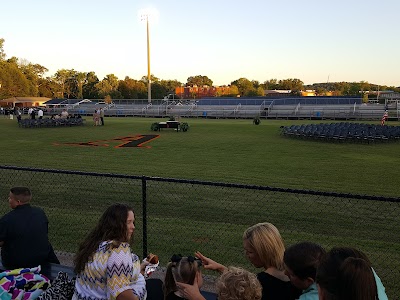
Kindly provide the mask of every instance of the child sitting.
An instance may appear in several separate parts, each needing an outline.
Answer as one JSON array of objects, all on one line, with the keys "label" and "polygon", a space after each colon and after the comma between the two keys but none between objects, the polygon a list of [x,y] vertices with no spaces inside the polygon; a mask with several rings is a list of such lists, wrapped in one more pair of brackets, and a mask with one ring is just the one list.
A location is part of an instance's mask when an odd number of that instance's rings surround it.
[{"label": "child sitting", "polygon": [[309,242],[301,242],[290,246],[292,247],[287,248],[284,254],[284,262],[287,276],[289,277],[292,284],[303,291],[298,300],[319,300],[318,289],[316,283],[316,277],[317,269],[322,258],[326,252],[320,245]]},{"label": "child sitting", "polygon": [[[224,268],[222,275],[217,279],[216,286],[218,296],[218,300],[262,300],[262,287],[256,275],[238,267],[230,267],[228,268]],[[177,282],[177,285],[184,299],[195,300],[206,300],[206,298],[202,295],[195,281],[193,285]]]},{"label": "child sitting", "polygon": [[198,290],[201,287],[203,282],[201,270],[200,268],[202,264],[200,260],[192,256],[184,257],[180,255],[173,255],[167,267],[164,283],[164,300],[175,300],[184,299],[182,292],[177,286],[177,282],[187,284],[192,286],[196,285]]},{"label": "child sitting", "polygon": [[260,300],[262,295],[262,287],[255,274],[249,272],[241,268],[235,267],[230,267],[218,278],[216,285],[219,300]]}]

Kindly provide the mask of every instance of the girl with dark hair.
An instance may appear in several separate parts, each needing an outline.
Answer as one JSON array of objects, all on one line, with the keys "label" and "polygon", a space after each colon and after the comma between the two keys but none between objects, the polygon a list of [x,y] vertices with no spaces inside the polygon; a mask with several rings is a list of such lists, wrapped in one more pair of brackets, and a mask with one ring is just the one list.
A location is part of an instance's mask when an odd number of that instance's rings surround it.
[{"label": "girl with dark hair", "polygon": [[139,257],[132,253],[129,245],[129,241],[133,234],[135,227],[134,223],[135,219],[133,209],[126,205],[122,204],[114,204],[104,212],[95,228],[91,231],[81,244],[74,260],[75,266],[75,271],[77,275],[73,300],[94,299],[141,300],[146,298],[146,290],[144,277],[141,273],[141,267]]},{"label": "girl with dark hair", "polygon": [[195,284],[198,288],[201,288],[203,282],[201,270],[200,268],[202,264],[200,260],[195,258],[191,256],[185,257],[178,255],[173,255],[170,262],[168,264],[164,282],[164,300],[176,300],[185,299],[180,291],[177,286],[177,282],[186,284],[191,285]]},{"label": "girl with dark hair", "polygon": [[379,278],[374,271],[368,258],[364,253],[356,249],[350,248],[343,248],[335,247],[328,252],[322,260],[318,269],[316,279],[318,286],[319,300],[388,300],[385,290]]}]

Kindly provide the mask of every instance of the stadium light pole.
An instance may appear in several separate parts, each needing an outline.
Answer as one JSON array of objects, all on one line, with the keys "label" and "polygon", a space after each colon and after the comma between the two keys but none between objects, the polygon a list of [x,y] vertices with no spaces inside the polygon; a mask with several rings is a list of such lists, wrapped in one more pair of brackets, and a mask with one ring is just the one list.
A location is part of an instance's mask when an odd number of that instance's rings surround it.
[{"label": "stadium light pole", "polygon": [[147,38],[147,67],[148,87],[148,102],[151,103],[151,80],[150,61],[150,36],[149,23],[150,13],[147,11],[143,11],[141,14],[141,21],[145,21],[146,22]]}]

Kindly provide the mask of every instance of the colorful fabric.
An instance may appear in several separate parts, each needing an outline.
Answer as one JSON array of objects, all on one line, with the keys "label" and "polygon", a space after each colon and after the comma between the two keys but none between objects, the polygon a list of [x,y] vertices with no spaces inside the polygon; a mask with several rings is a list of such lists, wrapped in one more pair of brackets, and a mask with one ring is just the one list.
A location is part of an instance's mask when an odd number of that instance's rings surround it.
[{"label": "colorful fabric", "polygon": [[131,290],[141,300],[146,299],[147,294],[145,280],[143,276],[140,272],[140,261],[137,255],[131,253],[130,247],[128,243],[122,243],[118,246],[114,246],[114,241],[105,241],[100,244],[92,259],[85,265],[85,269],[77,276],[73,300],[87,300],[91,299],[102,300],[110,299],[115,300],[119,294],[127,290]]},{"label": "colorful fabric", "polygon": [[26,268],[10,270],[5,271],[0,274],[0,300],[8,300],[12,299],[21,300],[26,300],[37,299],[42,293],[45,290],[49,287],[49,279],[40,274],[41,266],[33,268]]}]

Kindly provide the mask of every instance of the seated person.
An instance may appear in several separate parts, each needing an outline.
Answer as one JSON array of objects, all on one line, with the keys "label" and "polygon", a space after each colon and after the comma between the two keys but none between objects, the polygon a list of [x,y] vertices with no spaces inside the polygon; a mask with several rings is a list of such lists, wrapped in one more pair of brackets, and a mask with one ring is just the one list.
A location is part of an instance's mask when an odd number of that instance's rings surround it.
[{"label": "seated person", "polygon": [[[241,268],[230,266],[232,267],[225,268],[221,276],[216,280],[217,300],[262,300],[262,287],[256,275]],[[192,285],[186,283],[178,282],[176,283],[179,289],[180,294],[186,299],[193,300],[205,300],[205,297],[200,293],[198,284],[195,280]],[[181,299],[180,297],[175,299]]]},{"label": "seated person", "polygon": [[66,119],[69,115],[66,109],[63,109],[62,113],[61,111],[61,118]]},{"label": "seated person", "polygon": [[218,279],[216,285],[217,292],[219,300],[261,300],[262,292],[262,287],[255,274],[249,272],[241,268],[230,266]]},{"label": "seated person", "polygon": [[388,298],[385,292],[384,286],[372,267],[368,257],[362,252],[354,248],[338,247],[334,247],[327,253],[321,261],[317,273],[316,280],[319,291],[319,299],[324,300],[387,300]]},{"label": "seated person", "polygon": [[186,283],[184,284],[193,285],[196,283],[198,293],[203,282],[201,270],[200,268],[202,264],[200,260],[195,258],[191,256],[185,257],[178,255],[173,255],[167,267],[164,283],[164,300],[176,300],[185,299],[183,294],[181,290],[177,286],[177,282]]},{"label": "seated person", "polygon": [[74,260],[77,277],[75,284],[75,290],[72,300],[95,299],[130,300],[142,300],[146,299],[147,293],[145,280],[142,274],[145,266],[140,264],[140,260],[136,254],[131,253],[129,242],[134,232],[135,226],[135,216],[132,208],[123,204],[113,204],[103,214],[96,225],[83,241],[80,245]]},{"label": "seated person", "polygon": [[[294,287],[289,278],[285,275],[283,258],[285,249],[283,240],[277,228],[271,223],[266,222],[256,224],[246,229],[243,235],[243,246],[245,251],[245,255],[254,267],[264,269],[256,275],[261,284],[262,288],[262,300],[297,300],[302,291]],[[226,270],[225,266],[205,256],[201,252],[196,252],[196,256],[200,258],[203,264],[205,269],[216,270],[221,273]]]},{"label": "seated person", "polygon": [[26,187],[14,187],[10,189],[8,201],[12,211],[3,216],[0,220],[0,246],[2,247],[1,256],[3,266],[7,269],[28,268],[36,267],[41,265],[43,274],[50,277],[50,263],[60,264],[48,239],[48,220],[46,215],[43,210],[37,207],[32,207],[30,204],[32,197],[31,191]]},{"label": "seated person", "polygon": [[317,269],[322,258],[326,252],[320,245],[309,242],[301,242],[291,246],[285,250],[284,257],[285,271],[291,282],[298,289],[302,290],[302,294],[300,295],[299,300],[318,300],[318,289],[315,282]]}]

